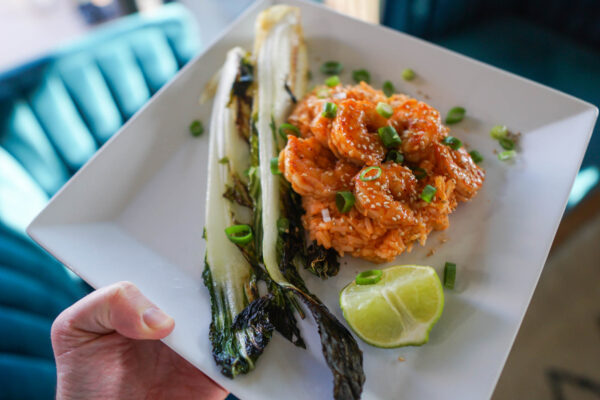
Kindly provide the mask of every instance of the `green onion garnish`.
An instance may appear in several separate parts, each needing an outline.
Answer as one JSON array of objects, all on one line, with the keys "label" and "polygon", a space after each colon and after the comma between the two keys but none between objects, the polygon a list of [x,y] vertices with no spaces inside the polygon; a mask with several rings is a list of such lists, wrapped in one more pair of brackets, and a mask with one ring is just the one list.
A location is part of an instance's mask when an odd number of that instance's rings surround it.
[{"label": "green onion garnish", "polygon": [[364,271],[358,274],[355,279],[356,284],[361,285],[366,285],[375,284],[381,280],[382,276],[382,270],[367,270],[369,271]]},{"label": "green onion garnish", "polygon": [[466,113],[466,110],[462,107],[454,107],[449,110],[445,120],[446,124],[453,124],[462,121]]},{"label": "green onion garnish", "polygon": [[504,125],[496,125],[492,127],[490,131],[490,135],[493,139],[498,140],[507,137],[508,133],[508,128]]},{"label": "green onion garnish", "polygon": [[456,275],[456,263],[447,262],[445,263],[444,272],[444,286],[449,289],[453,289],[454,287]]},{"label": "green onion garnish", "polygon": [[499,143],[503,149],[508,150],[513,150],[515,147],[515,142],[512,140],[506,137],[505,138],[501,138],[499,139]]},{"label": "green onion garnish", "polygon": [[339,62],[335,61],[328,61],[324,63],[323,63],[320,68],[321,72],[326,75],[337,75],[341,73],[343,69],[343,65]]},{"label": "green onion garnish", "polygon": [[278,157],[273,157],[270,161],[270,167],[272,174],[277,175],[281,175],[281,171],[279,169],[279,165],[278,167],[279,162]]},{"label": "green onion garnish", "polygon": [[376,105],[376,110],[378,114],[385,118],[390,118],[393,114],[393,110],[392,106],[386,103],[382,102],[378,102],[377,107]]},{"label": "green onion garnish", "polygon": [[[359,178],[361,181],[366,182],[372,181],[380,177],[382,173],[382,171],[381,167],[377,166],[371,166],[366,168],[360,173]],[[372,173],[370,177],[366,175],[372,171],[378,171],[373,175]]]},{"label": "green onion garnish", "polygon": [[383,144],[386,148],[396,147],[402,143],[401,139],[396,130],[391,126],[386,126],[378,129],[378,133],[381,140]]},{"label": "green onion garnish", "polygon": [[316,94],[317,98],[322,99],[329,97],[330,92],[328,91],[330,90],[324,87],[320,87],[316,92]]},{"label": "green onion garnish", "polygon": [[516,155],[516,151],[514,150],[505,150],[507,151],[500,152],[498,155],[498,159],[501,161],[507,161],[513,159]]},{"label": "green onion garnish", "polygon": [[247,244],[252,240],[253,236],[252,230],[249,225],[234,225],[225,229],[225,233],[228,238],[232,242],[236,244]]},{"label": "green onion garnish", "polygon": [[300,132],[299,128],[294,125],[288,123],[284,123],[280,125],[279,129],[279,133],[282,138],[287,139],[288,134],[289,135],[293,135],[298,137],[300,136]]},{"label": "green onion garnish", "polygon": [[323,116],[330,119],[335,118],[335,117],[337,113],[337,107],[336,103],[326,102],[324,106],[324,109],[322,113]]},{"label": "green onion garnish", "polygon": [[415,70],[409,69],[411,68],[407,68],[403,70],[401,75],[404,80],[409,81],[414,79],[416,75],[414,71]]},{"label": "green onion garnish", "polygon": [[416,167],[412,169],[414,175],[417,180],[420,180],[426,177],[427,177],[427,172],[425,169],[418,167]]},{"label": "green onion garnish", "polygon": [[462,145],[462,142],[458,139],[452,136],[446,136],[442,141],[442,143],[448,146],[454,150],[458,150]]},{"label": "green onion garnish", "polygon": [[363,81],[367,83],[370,83],[370,74],[367,70],[363,69],[358,69],[360,70],[355,70],[352,72],[352,76],[354,80],[356,83],[361,83],[359,82]]},{"label": "green onion garnish", "polygon": [[355,198],[352,192],[348,191],[341,191],[336,193],[336,204],[338,211],[342,213],[346,213],[350,211],[354,205],[355,201]]},{"label": "green onion garnish", "polygon": [[197,137],[203,134],[204,130],[204,129],[202,121],[198,120],[194,120],[189,126],[189,130],[192,136]]},{"label": "green onion garnish", "polygon": [[280,217],[277,221],[277,227],[279,232],[281,233],[285,233],[289,232],[289,221],[288,219],[284,217]]},{"label": "green onion garnish", "polygon": [[478,164],[484,160],[483,156],[476,150],[472,150],[469,154],[471,157],[474,163]]},{"label": "green onion garnish", "polygon": [[387,154],[385,160],[388,161],[392,161],[399,164],[403,162],[404,158],[403,154],[396,150],[390,150]]},{"label": "green onion garnish", "polygon": [[395,88],[392,82],[390,81],[385,81],[383,84],[382,91],[383,89],[384,94],[388,97],[392,96],[395,92]]},{"label": "green onion garnish", "polygon": [[329,87],[334,87],[340,84],[340,80],[339,77],[340,76],[334,75],[329,77],[325,80],[325,84]]},{"label": "green onion garnish", "polygon": [[425,202],[429,203],[432,201],[435,194],[437,190],[436,188],[428,184],[429,185],[426,185],[422,192],[420,196],[422,200],[427,201]]},{"label": "green onion garnish", "polygon": [[217,161],[221,164],[228,164],[229,160],[230,159],[226,156],[222,158]]}]

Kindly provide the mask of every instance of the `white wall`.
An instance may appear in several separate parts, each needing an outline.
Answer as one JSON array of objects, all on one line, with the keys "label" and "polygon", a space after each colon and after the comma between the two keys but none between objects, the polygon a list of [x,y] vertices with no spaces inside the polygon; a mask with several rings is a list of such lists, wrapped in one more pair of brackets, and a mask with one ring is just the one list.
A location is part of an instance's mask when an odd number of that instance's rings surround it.
[{"label": "white wall", "polygon": [[78,13],[76,0],[0,0],[0,71],[10,68],[49,51],[60,43],[77,37],[88,29],[83,20]]}]

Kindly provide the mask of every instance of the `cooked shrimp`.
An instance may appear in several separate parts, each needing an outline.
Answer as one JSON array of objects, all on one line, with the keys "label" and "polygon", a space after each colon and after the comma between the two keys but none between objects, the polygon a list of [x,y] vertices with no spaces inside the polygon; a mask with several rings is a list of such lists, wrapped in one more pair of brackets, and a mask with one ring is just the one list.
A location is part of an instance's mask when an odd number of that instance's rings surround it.
[{"label": "cooked shrimp", "polygon": [[375,104],[365,101],[359,101],[352,99],[347,99],[339,103],[337,113],[329,137],[329,146],[336,155],[341,158],[345,158],[359,165],[367,164],[372,165],[378,164],[383,160],[385,153],[384,147],[377,133],[377,129],[387,124],[387,120],[379,115],[375,109]]},{"label": "cooked shrimp", "polygon": [[[319,116],[325,100],[318,98],[316,94],[311,93],[298,104],[288,119],[288,122],[298,127],[302,137],[307,138],[316,135],[313,131],[313,125],[315,121]],[[326,144],[327,136],[326,134],[324,144]]]},{"label": "cooked shrimp", "polygon": [[[416,224],[415,215],[408,202],[415,197],[417,181],[411,170],[399,164],[387,162],[380,167],[365,167],[354,179],[354,192],[356,200],[355,205],[360,213],[388,226],[396,226],[402,224]],[[370,179],[379,174],[378,178]]]},{"label": "cooked shrimp", "polygon": [[440,143],[436,143],[432,148],[436,165],[438,172],[451,178],[456,183],[455,192],[456,196],[459,201],[466,201],[474,197],[483,184],[485,176],[484,171],[475,164],[470,156],[462,146],[459,150],[454,150]]},{"label": "cooked shrimp", "polygon": [[[448,129],[442,123],[439,112],[427,104],[418,100],[409,98],[394,109],[394,114],[391,118],[392,124],[401,135],[402,141],[401,148],[407,160],[411,162],[419,162],[422,158],[426,156],[429,146],[440,141],[447,135]],[[400,98],[396,102],[401,103]]]},{"label": "cooked shrimp", "polygon": [[279,158],[279,168],[287,180],[291,183],[294,190],[301,195],[323,198],[335,195],[337,191],[346,190],[350,188],[353,176],[359,171],[357,167],[343,160],[339,160],[314,137],[303,139],[293,136],[289,136],[287,145],[281,152]]}]

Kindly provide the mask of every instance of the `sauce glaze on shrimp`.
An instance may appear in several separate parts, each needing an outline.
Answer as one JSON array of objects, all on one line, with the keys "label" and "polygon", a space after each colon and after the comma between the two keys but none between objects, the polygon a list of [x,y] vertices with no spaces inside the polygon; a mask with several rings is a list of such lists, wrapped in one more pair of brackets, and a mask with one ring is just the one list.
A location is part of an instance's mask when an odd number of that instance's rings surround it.
[{"label": "sauce glaze on shrimp", "polygon": [[[414,243],[424,244],[432,230],[443,230],[449,226],[449,214],[455,210],[459,202],[468,201],[477,194],[485,178],[485,172],[475,164],[464,148],[455,150],[441,143],[450,130],[442,124],[440,113],[428,104],[401,94],[395,94],[389,97],[363,82],[355,86],[318,87],[298,103],[288,121],[299,128],[302,137],[289,136],[288,141],[279,158],[279,168],[294,190],[301,195],[305,213],[302,220],[310,238],[327,248],[335,248],[342,256],[346,253],[376,262],[390,261],[403,252],[410,251]],[[402,139],[402,143],[395,149],[385,148],[378,134],[378,128],[391,125]],[[354,194],[355,204],[349,212],[341,213],[336,207],[335,196],[338,191],[349,191]],[[393,116],[386,118],[376,112],[378,102],[384,102],[392,106]],[[321,113],[326,102],[336,103],[337,112],[334,118],[328,118]],[[424,201],[420,194],[428,184],[437,190],[430,202]],[[404,156],[404,162],[385,161],[389,150],[396,150]]]}]

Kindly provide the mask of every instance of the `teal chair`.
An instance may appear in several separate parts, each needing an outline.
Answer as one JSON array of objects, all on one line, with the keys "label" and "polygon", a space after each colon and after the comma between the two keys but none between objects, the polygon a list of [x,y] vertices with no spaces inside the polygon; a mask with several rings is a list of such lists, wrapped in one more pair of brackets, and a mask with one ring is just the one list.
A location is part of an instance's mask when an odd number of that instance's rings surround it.
[{"label": "teal chair", "polygon": [[176,74],[178,70],[198,52],[200,47],[194,21],[185,9],[176,4],[169,4],[152,16],[138,15],[129,16],[97,30],[83,40],[64,47],[38,60],[0,74],[0,399],[54,399],[56,379],[50,337],[50,328],[53,320],[61,311],[89,292],[90,288],[25,236],[25,227],[45,205],[51,196],[158,90]]}]

